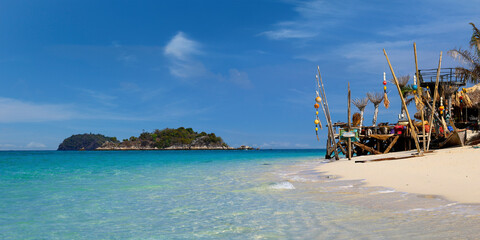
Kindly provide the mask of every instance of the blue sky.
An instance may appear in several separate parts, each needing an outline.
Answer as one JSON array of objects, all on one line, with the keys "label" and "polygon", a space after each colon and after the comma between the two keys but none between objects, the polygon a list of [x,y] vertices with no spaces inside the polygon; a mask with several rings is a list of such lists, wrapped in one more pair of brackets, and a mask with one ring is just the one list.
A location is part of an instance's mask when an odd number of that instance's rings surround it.
[{"label": "blue sky", "polygon": [[[440,51],[444,52],[443,67],[454,67],[459,65],[445,53],[455,47],[467,47],[471,32],[470,21],[480,25],[480,1],[300,1],[247,0],[243,1],[63,1],[0,1],[0,150],[19,149],[55,149],[64,138],[80,133],[99,133],[123,139],[147,131],[166,128],[191,127],[198,131],[215,132],[233,147],[245,144],[265,148],[325,148],[326,130],[320,131],[321,142],[317,142],[314,131],[314,89],[316,65],[320,66],[325,83],[333,121],[346,121],[346,83],[351,82],[353,97],[363,97],[368,91],[382,91],[383,71],[391,78],[382,50],[386,49],[397,75],[414,74],[412,43],[416,41],[420,68],[436,68]],[[400,102],[393,85],[389,84],[391,108],[380,108],[379,122],[394,121],[400,109]],[[366,110],[365,123],[371,122],[374,107],[370,104]]]}]

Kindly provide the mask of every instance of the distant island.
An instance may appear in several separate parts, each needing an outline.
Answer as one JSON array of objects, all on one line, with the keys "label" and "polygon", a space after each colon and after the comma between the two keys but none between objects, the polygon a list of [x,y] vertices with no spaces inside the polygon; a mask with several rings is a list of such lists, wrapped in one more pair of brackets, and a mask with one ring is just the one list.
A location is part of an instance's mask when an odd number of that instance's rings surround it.
[{"label": "distant island", "polygon": [[204,132],[198,133],[189,128],[180,127],[176,129],[167,128],[162,130],[156,130],[152,132],[143,132],[137,137],[133,136],[128,139],[124,139],[120,142],[116,137],[108,137],[101,134],[79,134],[66,138],[59,146],[57,150],[143,150],[237,150],[252,150],[256,148],[245,146],[238,148],[234,148],[227,145],[222,138],[217,136],[213,133],[206,133]]}]

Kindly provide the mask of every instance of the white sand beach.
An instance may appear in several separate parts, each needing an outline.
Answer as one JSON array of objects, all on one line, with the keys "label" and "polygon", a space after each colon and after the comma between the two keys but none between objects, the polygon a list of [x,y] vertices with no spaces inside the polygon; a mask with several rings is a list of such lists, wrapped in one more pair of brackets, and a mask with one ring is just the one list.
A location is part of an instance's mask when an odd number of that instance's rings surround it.
[{"label": "white sand beach", "polygon": [[[470,146],[464,147],[436,150],[423,156],[396,160],[374,161],[368,163],[368,160],[383,158],[411,155],[414,151],[407,153],[394,153],[382,155],[374,155],[355,157],[350,161],[345,159],[321,165],[315,169],[320,172],[341,177],[341,179],[350,180],[364,180],[367,186],[380,186],[392,188],[398,191],[406,192],[425,195],[439,195],[449,200],[464,203],[480,203],[480,149],[476,149]],[[366,163],[354,163],[359,160],[367,160]]]}]

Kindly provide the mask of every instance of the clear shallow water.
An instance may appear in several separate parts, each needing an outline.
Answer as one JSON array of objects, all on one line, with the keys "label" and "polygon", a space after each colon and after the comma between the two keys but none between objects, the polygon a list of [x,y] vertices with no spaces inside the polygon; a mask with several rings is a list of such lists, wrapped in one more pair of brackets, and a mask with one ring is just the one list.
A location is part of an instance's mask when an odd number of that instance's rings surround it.
[{"label": "clear shallow water", "polygon": [[326,238],[347,239],[385,239],[480,238],[480,207],[473,205],[462,205],[449,202],[433,196],[418,196],[381,188],[366,188],[358,181],[344,181],[314,172],[312,168],[322,163],[323,150],[267,150],[261,151],[148,151],[112,152],[0,152],[0,239],[322,239]]}]

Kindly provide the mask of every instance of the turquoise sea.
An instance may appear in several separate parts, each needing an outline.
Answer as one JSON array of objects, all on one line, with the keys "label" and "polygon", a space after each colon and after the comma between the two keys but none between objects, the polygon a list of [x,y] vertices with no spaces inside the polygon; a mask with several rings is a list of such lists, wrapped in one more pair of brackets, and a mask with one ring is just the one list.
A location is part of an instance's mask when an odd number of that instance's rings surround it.
[{"label": "turquoise sea", "polygon": [[344,181],[339,178],[312,171],[314,167],[325,163],[323,150],[262,150],[258,151],[154,151],[90,152],[24,151],[0,152],[0,239],[348,239],[480,239],[480,207],[476,205],[465,205],[452,203],[435,196],[420,196],[378,187],[364,187],[360,181]]}]

